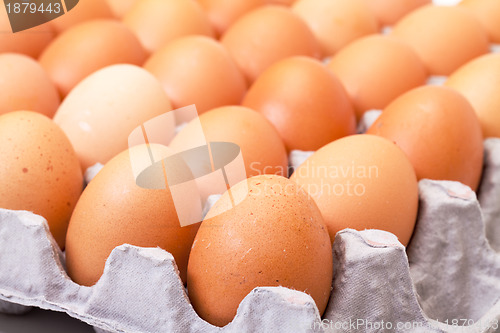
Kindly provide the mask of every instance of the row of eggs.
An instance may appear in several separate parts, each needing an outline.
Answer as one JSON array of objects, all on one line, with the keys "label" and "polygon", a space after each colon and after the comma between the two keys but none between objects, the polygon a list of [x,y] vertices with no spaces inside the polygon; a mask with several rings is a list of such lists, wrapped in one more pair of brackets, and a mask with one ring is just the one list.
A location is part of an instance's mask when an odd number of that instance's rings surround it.
[{"label": "row of eggs", "polygon": [[[344,228],[376,228],[392,231],[405,246],[410,240],[418,209],[418,180],[423,178],[457,180],[477,190],[481,177],[483,137],[500,136],[499,93],[500,55],[492,54],[473,59],[488,52],[488,42],[499,42],[488,20],[477,21],[460,8],[426,6],[409,14],[395,25],[391,36],[373,35],[349,41],[380,30],[376,21],[360,34],[333,41],[323,24],[331,23],[332,13],[342,13],[338,20],[347,19],[348,10],[369,8],[357,1],[296,1],[291,10],[283,6],[261,6],[245,1],[249,13],[238,19],[217,22],[218,12],[229,13],[241,2],[194,1],[123,1],[106,3],[81,0],[80,10],[54,21],[50,27],[61,34],[40,48],[41,43],[27,43],[39,51],[12,48],[5,51],[21,51],[38,58],[38,62],[21,54],[0,53],[0,114],[0,154],[4,161],[0,169],[0,207],[31,210],[45,217],[58,244],[66,250],[68,275],[82,285],[93,285],[99,278],[111,249],[125,242],[141,246],[159,246],[174,254],[182,279],[188,284],[190,300],[201,317],[220,327],[232,319],[240,300],[255,286],[282,285],[310,293],[323,313],[330,296],[332,273],[331,243],[336,232]],[[234,142],[241,146],[248,177],[248,200],[222,214],[231,201],[227,193],[218,201],[201,224],[180,228],[169,192],[143,189],[136,185],[130,164],[127,136],[137,126],[154,117],[187,104],[196,104],[207,140]],[[155,147],[160,155],[190,147],[196,125],[191,121],[174,137],[175,124],[165,129],[174,138],[167,147]],[[355,135],[356,123],[366,110],[376,108],[385,110],[366,135]],[[288,153],[294,150],[317,151],[288,178]],[[80,14],[106,18],[108,11],[130,5],[122,21],[106,19],[73,24]],[[82,194],[82,171],[98,162],[107,163]],[[450,75],[444,87],[423,86],[430,74]],[[156,13],[173,13],[168,26],[173,35],[163,36]],[[499,16],[493,1],[469,1],[471,8],[491,6],[484,17]],[[396,24],[396,17],[379,18],[383,24]],[[187,22],[195,24],[194,31],[181,25]],[[100,6],[104,9],[86,12],[90,6]],[[316,58],[330,57],[327,65]],[[198,34],[172,40],[179,35]],[[220,43],[212,37],[222,35]],[[241,184],[231,190],[242,191]]]}]

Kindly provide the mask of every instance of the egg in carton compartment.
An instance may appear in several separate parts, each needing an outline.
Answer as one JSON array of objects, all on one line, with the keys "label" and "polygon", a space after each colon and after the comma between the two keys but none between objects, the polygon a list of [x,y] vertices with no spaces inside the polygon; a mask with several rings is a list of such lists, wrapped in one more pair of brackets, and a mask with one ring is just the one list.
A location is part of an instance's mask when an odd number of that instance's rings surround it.
[{"label": "egg in carton compartment", "polygon": [[[257,287],[243,300],[233,321],[223,328],[216,327],[201,319],[192,307],[171,254],[159,248],[142,248],[125,244],[114,249],[107,261],[103,275],[96,285],[89,287],[77,285],[66,275],[64,256],[52,237],[44,218],[29,212],[0,209],[0,313],[22,314],[32,307],[64,312],[93,326],[97,332],[371,332],[387,331],[404,332],[500,332],[500,253],[500,211],[500,139],[487,139],[485,143],[485,165],[482,182],[478,195],[459,182],[423,180],[419,183],[420,206],[418,219],[411,243],[406,250],[391,233],[378,230],[359,231],[347,229],[337,233],[333,247],[334,273],[331,298],[322,318],[313,300],[305,293],[282,287]],[[379,116],[380,110],[366,113],[358,132],[363,132]],[[291,155],[291,164],[296,167],[308,157],[311,153],[295,151]],[[88,181],[99,171],[97,166],[85,173]]]}]

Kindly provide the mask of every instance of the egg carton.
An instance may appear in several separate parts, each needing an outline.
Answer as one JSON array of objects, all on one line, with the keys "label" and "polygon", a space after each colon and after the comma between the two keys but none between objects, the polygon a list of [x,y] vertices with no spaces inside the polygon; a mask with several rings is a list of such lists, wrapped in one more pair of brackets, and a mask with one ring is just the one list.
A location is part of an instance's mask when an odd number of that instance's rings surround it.
[{"label": "egg carton", "polygon": [[485,167],[478,201],[474,192],[459,182],[423,180],[419,182],[420,204],[418,220],[412,241],[406,250],[391,233],[377,230],[358,231],[346,229],[336,235],[333,249],[334,269],[331,299],[322,318],[312,298],[307,294],[282,287],[257,287],[243,300],[233,321],[223,328],[212,326],[197,315],[190,303],[172,255],[160,248],[143,248],[125,244],[114,249],[107,261],[103,275],[96,285],[89,287],[77,285],[65,273],[64,256],[51,236],[45,218],[29,212],[0,209],[0,312],[20,314],[32,307],[64,312],[95,327],[96,332],[347,332],[491,332],[500,331],[500,254],[494,250],[500,251],[500,139],[485,140]]},{"label": "egg carton", "polygon": [[[407,252],[392,234],[376,230],[357,231],[347,229],[338,233],[334,245],[334,264],[333,295],[322,319],[311,297],[304,293],[280,287],[257,287],[243,300],[232,323],[221,329],[213,326],[199,318],[193,310],[179,276],[173,257],[167,252],[158,248],[140,248],[125,244],[115,249],[108,260],[102,277],[94,287],[82,287],[72,282],[65,272],[64,256],[51,236],[44,218],[28,212],[0,209],[0,312],[18,314],[26,312],[33,306],[66,313],[95,327],[96,332],[242,332],[246,331],[283,332],[376,331],[382,330],[409,331],[434,332],[457,332],[457,325],[467,324],[466,332],[488,332],[497,330],[500,317],[500,257],[494,250],[500,251],[500,138],[485,141],[485,168],[479,198],[481,210],[474,192],[459,183],[424,180],[419,183],[421,207],[414,235]],[[357,132],[362,133],[380,116],[381,110],[373,110],[365,113]],[[289,159],[292,167],[299,165],[314,152],[293,151]],[[103,165],[97,165],[87,170],[85,177],[89,182]],[[208,198],[211,205],[217,200],[216,196]]]}]

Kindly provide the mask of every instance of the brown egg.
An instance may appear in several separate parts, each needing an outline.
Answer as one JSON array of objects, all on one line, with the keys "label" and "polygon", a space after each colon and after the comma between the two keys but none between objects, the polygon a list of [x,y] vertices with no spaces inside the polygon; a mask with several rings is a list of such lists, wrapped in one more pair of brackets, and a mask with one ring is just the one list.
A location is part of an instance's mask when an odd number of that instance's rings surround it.
[{"label": "brown egg", "polygon": [[466,97],[474,108],[481,124],[483,137],[500,137],[500,54],[489,54],[475,59],[461,67],[450,76],[446,82],[445,85],[456,90]]},{"label": "brown egg", "polygon": [[333,54],[352,41],[363,36],[378,32],[378,24],[374,15],[362,0],[298,0],[293,5],[293,11],[298,15],[306,22],[313,32],[321,45],[323,56],[328,56]]},{"label": "brown egg", "polygon": [[59,127],[51,120],[45,116],[35,112],[25,111],[15,111],[0,116],[0,154],[2,161],[0,168],[0,207],[15,210],[28,210],[42,216],[47,220],[51,233],[59,246],[64,250],[67,227],[72,212],[83,188],[83,178],[78,159],[68,139]]},{"label": "brown egg", "polygon": [[250,88],[242,104],[260,112],[274,124],[281,136],[288,151],[297,149],[306,151],[315,150],[328,143],[341,137],[355,133],[356,121],[354,111],[344,88],[336,76],[332,73],[320,62],[314,59],[303,57],[294,57],[278,62],[264,72]]},{"label": "brown egg", "polygon": [[500,1],[496,0],[463,0],[458,4],[463,8],[468,11],[479,20],[483,28],[488,34],[492,42],[496,43],[500,43]]},{"label": "brown egg", "polygon": [[116,18],[122,19],[126,14],[132,7],[136,2],[141,1],[139,0],[106,0],[107,3],[111,10],[113,14]]},{"label": "brown egg", "polygon": [[[288,162],[286,150],[277,130],[266,118],[259,113],[251,109],[239,106],[227,106],[208,111],[199,117],[207,142],[229,142],[236,143],[240,147],[245,164],[246,172],[248,177],[264,174],[274,174],[287,176]],[[198,123],[196,119],[190,123],[175,136],[170,145],[172,149],[180,152],[196,146]]]},{"label": "brown egg", "polygon": [[240,17],[251,10],[268,3],[268,0],[242,0],[238,1],[230,0],[197,0],[203,7],[218,37],[222,34]]},{"label": "brown egg", "polygon": [[83,23],[87,21],[98,19],[109,19],[113,18],[113,14],[110,7],[108,6],[107,1],[99,0],[79,0],[76,6],[70,10],[65,14],[52,21],[51,21],[56,30],[60,33],[76,25]]},{"label": "brown egg", "polygon": [[432,0],[403,0],[405,1],[397,0],[364,0],[368,5],[370,9],[374,14],[378,20],[381,26],[389,26],[393,25],[407,14],[420,7],[428,4],[432,3]]},{"label": "brown egg", "polygon": [[392,34],[410,45],[422,59],[431,74],[436,75],[448,75],[462,65],[472,59],[488,52],[489,48],[487,35],[479,23],[473,16],[458,8],[441,6],[427,5],[412,12],[399,21],[394,27]]},{"label": "brown egg", "polygon": [[[62,103],[55,115],[54,120],[66,133],[74,146],[84,170],[98,162],[104,164],[114,156],[128,147],[128,136],[137,127],[146,121],[170,111],[171,107],[169,100],[160,84],[153,75],[140,67],[122,64],[107,67],[92,74],[75,87]],[[173,137],[174,129],[173,121],[163,130],[166,137]]]},{"label": "brown egg", "polygon": [[194,308],[201,317],[213,325],[224,326],[232,320],[242,299],[256,287],[275,286],[282,286],[305,292],[312,296],[321,315],[325,310],[330,294],[332,278],[332,251],[329,237],[320,212],[312,199],[293,182],[283,177],[278,176],[262,175],[237,184],[231,190],[233,196],[244,195],[244,200],[233,208],[228,210],[231,205],[230,195],[226,192],[210,211],[201,225],[192,247],[188,265],[188,285],[189,297]]},{"label": "brown egg", "polygon": [[373,35],[356,40],[344,48],[331,59],[327,66],[333,71],[344,85],[352,100],[358,120],[362,117],[365,111],[372,109],[383,109],[394,99],[403,93],[418,86],[425,84],[428,75],[425,66],[412,48],[397,39],[379,35]]},{"label": "brown egg", "polygon": [[225,48],[216,41],[208,37],[202,36],[190,36],[177,39],[159,50],[145,63],[144,68],[153,74],[159,79],[171,101],[174,109],[195,104],[199,114],[216,107],[240,103],[246,91],[246,84],[243,76]]},{"label": "brown egg", "polygon": [[268,3],[273,4],[287,6],[292,6],[293,4],[296,0],[267,0]]},{"label": "brown egg", "polygon": [[41,66],[35,61],[27,56],[13,53],[4,53],[0,55],[0,114],[20,110],[29,110],[41,113],[51,118],[57,110],[60,102],[57,90],[47,74]]},{"label": "brown egg", "polygon": [[246,14],[234,23],[221,38],[221,42],[229,51],[250,84],[265,70],[274,63],[287,57],[300,55],[314,57],[320,57],[319,46],[313,34],[306,24],[295,14],[287,8],[279,6],[263,6]]},{"label": "brown egg", "polygon": [[481,177],[483,161],[483,141],[480,125],[474,110],[468,101],[461,95],[450,88],[433,86],[426,86],[414,89],[404,94],[391,103],[377,120],[369,129],[367,133],[382,136],[396,143],[406,153],[414,167],[419,180],[425,178],[437,180],[446,180],[459,181],[476,191]]},{"label": "brown egg", "polygon": [[[115,247],[126,243],[133,245],[145,247],[159,247],[170,252],[175,258],[182,280],[186,281],[186,270],[190,249],[199,224],[181,227],[178,220],[170,189],[150,189],[142,188],[137,185],[132,170],[129,149],[111,159],[87,186],[76,206],[69,225],[66,244],[66,262],[68,274],[76,283],[88,286],[94,285],[102,275],[104,269],[105,261]],[[158,145],[150,145],[154,155],[166,157],[169,153],[166,147]],[[141,149],[137,146],[130,149]]]},{"label": "brown egg", "polygon": [[337,232],[346,228],[351,228],[359,230],[370,229],[379,229],[391,232],[396,235],[401,243],[406,246],[412,235],[418,211],[418,185],[415,172],[409,160],[401,149],[388,140],[371,135],[355,135],[337,140],[321,148],[295,170],[290,179],[294,181],[314,198],[325,220],[332,243]]},{"label": "brown egg", "polygon": [[70,29],[60,36],[46,49],[40,58],[40,63],[49,74],[63,96],[67,95],[80,81],[97,70],[113,64],[126,63],[142,65],[146,58],[146,54],[135,35],[123,24],[117,21],[109,20],[97,20],[78,25]]},{"label": "brown egg", "polygon": [[180,37],[190,35],[203,35],[212,37],[214,33],[207,16],[203,11],[202,7],[196,1],[190,0],[142,0],[135,3],[124,17],[123,21],[138,37],[142,44],[148,52],[152,52],[156,51],[174,39]]},{"label": "brown egg", "polygon": [[27,55],[33,58],[37,58],[45,48],[54,38],[56,33],[55,32],[51,22],[22,31],[13,33],[5,7],[3,4],[0,8],[0,53],[13,52]]}]

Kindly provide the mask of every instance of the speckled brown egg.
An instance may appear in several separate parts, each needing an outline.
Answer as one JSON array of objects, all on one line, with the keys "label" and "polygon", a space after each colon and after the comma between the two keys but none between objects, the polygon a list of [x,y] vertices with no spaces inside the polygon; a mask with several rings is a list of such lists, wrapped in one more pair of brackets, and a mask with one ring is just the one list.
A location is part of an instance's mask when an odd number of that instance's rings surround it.
[{"label": "speckled brown egg", "polygon": [[70,217],[83,188],[82,172],[76,155],[70,142],[64,133],[52,120],[41,114],[29,111],[17,111],[0,115],[0,155],[2,159],[0,166],[0,207],[15,210],[28,210],[44,217],[47,221],[51,232],[60,247],[64,248],[67,228]]},{"label": "speckled brown egg", "polygon": [[[146,146],[136,146],[119,154],[107,163],[85,189],[70,220],[66,242],[66,262],[68,274],[78,284],[89,286],[95,284],[103,273],[105,261],[115,247],[125,243],[145,247],[159,247],[170,252],[175,258],[182,280],[186,280],[186,269],[189,252],[199,224],[181,227],[177,215],[171,193],[168,187],[164,189],[143,188],[137,185],[130,159],[131,150],[144,148]],[[151,144],[150,148],[153,155],[157,161],[168,156],[171,152],[164,146]]]},{"label": "speckled brown egg", "polygon": [[312,199],[293,182],[283,177],[264,175],[254,177],[239,183],[230,190],[234,197],[244,196],[244,200],[232,209],[230,195],[226,192],[210,211],[201,225],[192,247],[188,265],[188,293],[193,306],[199,315],[210,323],[219,326],[224,326],[232,320],[240,303],[245,296],[256,287],[273,286],[282,286],[305,292],[312,296],[321,314],[325,311],[330,294],[332,279],[332,250],[329,237],[320,212]]}]

